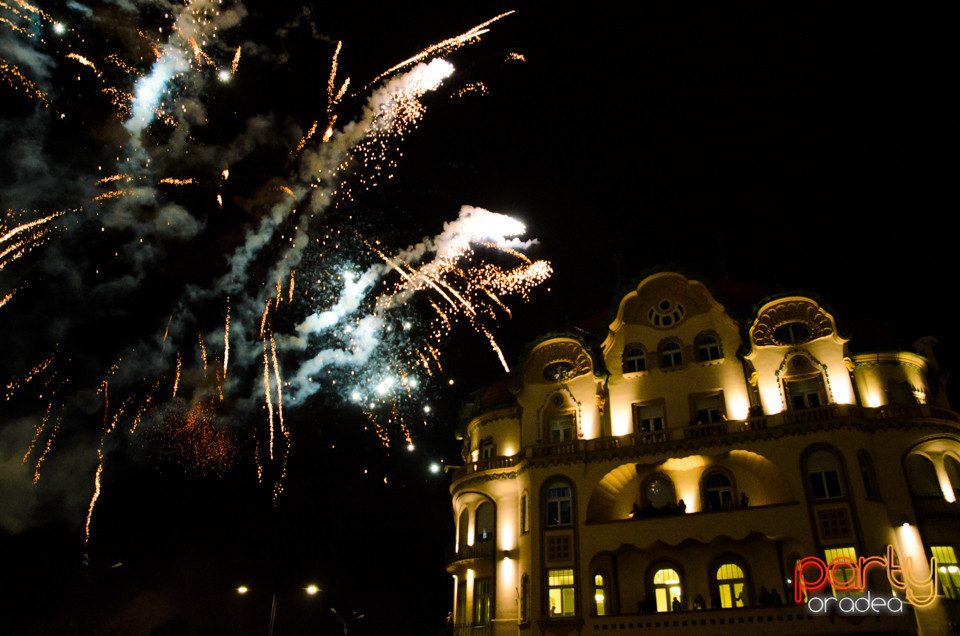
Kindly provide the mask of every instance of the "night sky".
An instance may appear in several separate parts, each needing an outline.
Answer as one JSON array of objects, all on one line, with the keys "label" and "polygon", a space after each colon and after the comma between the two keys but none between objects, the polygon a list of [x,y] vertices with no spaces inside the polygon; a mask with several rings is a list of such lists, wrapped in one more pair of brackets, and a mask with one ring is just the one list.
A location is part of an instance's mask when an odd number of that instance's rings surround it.
[{"label": "night sky", "polygon": [[[7,77],[0,87],[0,205],[23,222],[69,207],[55,236],[0,271],[0,297],[19,289],[0,311],[0,380],[20,378],[61,343],[50,385],[67,406],[36,486],[32,462],[20,463],[48,403],[31,387],[5,400],[0,419],[0,632],[22,634],[264,634],[275,589],[278,634],[341,633],[334,607],[358,634],[437,634],[452,603],[452,583],[444,567],[454,539],[448,476],[429,472],[431,462],[461,463],[455,433],[460,406],[472,392],[505,373],[485,336],[463,321],[443,343],[442,369],[398,405],[415,443],[409,451],[401,429],[380,409],[375,422],[330,385],[284,411],[291,438],[283,494],[271,497],[280,464],[268,464],[264,484],[256,479],[266,420],[257,349],[242,354],[240,326],[259,327],[238,298],[260,294],[278,242],[271,243],[231,302],[231,323],[238,332],[231,390],[209,418],[228,443],[229,461],[199,465],[178,433],[178,419],[213,388],[198,371],[197,334],[223,332],[224,294],[207,294],[228,270],[227,261],[282,197],[274,186],[295,187],[298,165],[290,151],[314,121],[325,119],[330,61],[340,40],[339,78],[351,77],[351,93],[338,107],[338,127],[360,116],[372,79],[397,62],[512,8],[482,39],[445,57],[457,70],[441,87],[420,99],[427,110],[419,125],[391,143],[389,176],[323,214],[315,226],[343,233],[345,247],[305,258],[297,291],[331,274],[330,255],[363,268],[378,260],[361,246],[375,240],[396,251],[437,233],[467,204],[509,215],[526,223],[529,258],[550,260],[554,274],[490,326],[511,366],[527,342],[550,330],[605,324],[620,297],[648,273],[668,268],[705,282],[740,321],[768,294],[802,292],[826,301],[856,351],[909,346],[920,335],[938,336],[941,367],[950,369],[960,353],[951,307],[954,303],[960,80],[955,8],[650,5],[630,12],[601,3],[575,10],[475,3],[469,8],[246,4],[247,15],[208,49],[222,68],[242,43],[238,72],[229,83],[183,81],[170,104],[203,106],[205,123],[191,122],[189,139],[177,140],[177,126],[150,125],[141,144],[155,153],[148,175],[198,179],[190,188],[154,188],[155,201],[131,205],[128,197],[93,203],[131,137],[102,91],[108,80],[130,92],[134,78],[106,71],[105,57],[116,51],[144,74],[155,59],[136,31],[170,27],[160,3],[54,4],[42,8],[74,31],[56,41],[45,19],[1,16],[43,31],[33,39],[0,23],[0,58],[19,65],[50,98],[48,109]],[[157,398],[137,434],[110,433],[88,546],[83,532],[106,418],[101,382],[121,356],[110,414],[128,397],[138,405],[156,376],[169,391],[173,350],[159,340],[171,314],[172,338],[183,350],[185,389],[177,400]],[[317,291],[297,312],[276,313],[275,332],[283,335],[330,299]],[[104,68],[107,81],[63,56],[72,49]],[[281,352],[283,372],[291,374],[303,355]],[[409,317],[429,317],[429,304],[411,301]],[[394,350],[416,350],[421,330],[409,342],[390,341]],[[503,268],[516,265],[506,254],[484,253]],[[215,178],[226,162],[232,173],[226,185]],[[301,591],[311,581],[323,589],[313,598]],[[169,217],[177,231],[156,229]],[[222,212],[212,201],[224,192]]]}]

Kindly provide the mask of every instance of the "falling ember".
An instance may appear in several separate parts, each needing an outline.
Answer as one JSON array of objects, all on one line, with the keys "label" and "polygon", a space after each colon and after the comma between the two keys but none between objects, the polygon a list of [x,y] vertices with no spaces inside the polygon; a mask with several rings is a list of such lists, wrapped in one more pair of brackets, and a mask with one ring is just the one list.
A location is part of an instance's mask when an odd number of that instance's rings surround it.
[{"label": "falling ember", "polygon": [[293,301],[294,288],[295,276],[295,270],[291,270],[290,276],[288,302],[292,303]]},{"label": "falling ember", "polygon": [[171,324],[173,315],[172,313],[168,319],[168,322],[165,329],[164,335],[162,341],[164,344],[168,336],[170,324]]},{"label": "falling ember", "polygon": [[219,193],[216,197],[218,204],[218,206],[221,210],[223,206],[222,196]]},{"label": "falling ember", "polygon": [[274,458],[274,428],[273,409],[270,390],[269,375],[269,365],[266,347],[266,341],[263,344],[263,378],[265,397],[268,414],[269,446],[269,456],[272,462]]},{"label": "falling ember", "polygon": [[176,374],[173,388],[173,392],[172,397],[176,397],[178,389],[180,377],[181,363],[181,358],[179,352],[177,352],[177,361]]},{"label": "falling ember", "polygon": [[241,46],[238,46],[237,48],[231,64],[231,71],[234,76],[237,72],[238,67],[241,55]]},{"label": "falling ember", "polygon": [[224,330],[224,350],[223,373],[223,377],[226,378],[229,356],[229,338],[230,316],[230,310],[229,297],[227,300],[227,307]]},{"label": "falling ember", "polygon": [[157,184],[163,184],[181,186],[189,185],[194,183],[194,179],[191,178],[183,179],[169,177],[160,180]]},{"label": "falling ember", "polygon": [[90,529],[93,512],[101,491],[101,475],[103,468],[103,453],[102,448],[98,448],[98,454],[99,462],[96,470],[94,482],[94,492],[89,504],[85,527],[85,547],[89,544],[90,536]]},{"label": "falling ember", "polygon": [[204,371],[206,372],[207,368],[207,354],[202,334],[198,334],[199,343],[202,359]]},{"label": "falling ember", "polygon": [[298,144],[296,148],[295,153],[299,153],[305,147],[308,140],[312,137],[315,132],[319,122],[315,120],[310,128],[307,132],[301,139]]}]

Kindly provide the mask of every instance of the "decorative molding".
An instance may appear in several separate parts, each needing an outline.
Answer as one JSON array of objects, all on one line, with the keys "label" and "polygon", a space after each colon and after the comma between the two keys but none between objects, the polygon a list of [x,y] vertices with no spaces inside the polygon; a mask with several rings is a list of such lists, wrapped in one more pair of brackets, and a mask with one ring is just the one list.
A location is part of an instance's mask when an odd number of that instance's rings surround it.
[{"label": "decorative molding", "polygon": [[545,369],[552,364],[559,362],[564,362],[570,364],[572,368],[567,376],[559,379],[563,382],[593,371],[592,359],[584,348],[576,340],[558,339],[541,345],[531,353],[525,365],[523,380],[525,384],[555,384],[559,382],[547,380],[543,374]]},{"label": "decorative molding", "polygon": [[754,346],[786,346],[794,343],[780,341],[775,334],[776,330],[783,325],[796,322],[804,325],[811,331],[807,342],[836,333],[836,327],[833,318],[815,302],[809,299],[800,297],[791,297],[782,299],[769,303],[761,309],[754,323],[750,329],[750,337]]}]

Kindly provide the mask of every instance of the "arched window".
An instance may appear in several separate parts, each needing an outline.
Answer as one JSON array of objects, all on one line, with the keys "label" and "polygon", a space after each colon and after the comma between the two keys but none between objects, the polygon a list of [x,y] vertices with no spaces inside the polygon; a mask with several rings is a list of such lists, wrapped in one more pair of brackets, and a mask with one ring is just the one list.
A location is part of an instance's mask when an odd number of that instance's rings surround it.
[{"label": "arched window", "polygon": [[551,395],[543,411],[544,437],[548,443],[558,443],[572,441],[577,438],[576,403],[570,399],[569,395],[561,391],[557,391]]},{"label": "arched window", "polygon": [[836,457],[832,452],[822,449],[811,453],[807,460],[807,471],[813,500],[817,501],[842,497],[843,493],[841,485],[839,464]]},{"label": "arched window", "polygon": [[474,538],[475,542],[492,540],[494,536],[494,529],[495,517],[493,504],[489,502],[485,502],[478,506],[476,513],[475,530]]},{"label": "arched window", "polygon": [[652,506],[657,509],[661,509],[676,504],[676,497],[674,485],[667,475],[660,475],[656,475],[645,482],[643,492],[644,505]]},{"label": "arched window", "polygon": [[942,496],[942,492],[934,465],[930,459],[922,455],[915,453],[908,456],[905,463],[909,482],[911,489],[915,495],[922,496]]},{"label": "arched window", "polygon": [[607,591],[605,576],[600,572],[594,573],[594,584],[593,597],[595,613],[596,616],[604,616],[609,614],[609,595]]},{"label": "arched window", "polygon": [[869,499],[878,499],[879,495],[877,483],[872,461],[868,453],[861,449],[858,453],[858,465],[863,483],[866,496]]},{"label": "arched window", "polygon": [[678,599],[682,605],[683,599],[683,593],[681,580],[679,575],[675,569],[668,567],[664,567],[655,572],[652,583],[657,611],[662,612],[671,611],[674,599]]},{"label": "arched window", "polygon": [[680,345],[675,342],[667,342],[661,346],[660,352],[661,362],[661,367],[665,368],[678,367],[682,365],[682,351]]},{"label": "arched window", "polygon": [[547,497],[546,506],[548,527],[564,526],[572,524],[572,493],[570,487],[566,484],[562,482],[556,482],[547,489]]},{"label": "arched window", "polygon": [[698,337],[696,341],[698,361],[707,361],[721,359],[721,354],[720,341],[715,335],[705,334]]},{"label": "arched window", "polygon": [[828,401],[823,376],[820,369],[806,355],[795,355],[789,360],[784,378],[784,387],[790,408],[795,409],[813,408],[826,405]]},{"label": "arched window", "polygon": [[644,351],[641,345],[637,344],[630,344],[624,350],[622,358],[622,363],[623,373],[627,373],[638,372],[646,370],[646,363]]},{"label": "arched window", "polygon": [[549,616],[574,616],[576,611],[575,602],[574,569],[549,569],[548,574],[548,590]]},{"label": "arched window", "polygon": [[468,545],[469,512],[465,507],[459,515],[458,528],[458,538],[457,545],[458,551],[463,551]]},{"label": "arched window", "polygon": [[741,567],[734,563],[725,563],[720,565],[716,572],[716,581],[720,597],[721,605],[724,608],[745,607],[746,603],[744,591],[745,583],[745,579],[743,571]]},{"label": "arched window", "polygon": [[734,508],[735,494],[733,484],[731,479],[726,473],[715,470],[707,474],[703,482],[703,510],[707,511],[730,510]]}]

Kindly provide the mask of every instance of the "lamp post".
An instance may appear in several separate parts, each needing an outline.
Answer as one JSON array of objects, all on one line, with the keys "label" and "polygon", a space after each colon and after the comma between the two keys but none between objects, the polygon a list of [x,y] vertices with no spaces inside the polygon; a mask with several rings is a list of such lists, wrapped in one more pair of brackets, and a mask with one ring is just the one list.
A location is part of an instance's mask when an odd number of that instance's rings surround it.
[{"label": "lamp post", "polygon": [[[348,636],[348,626],[346,620],[339,614],[335,608],[331,607],[330,609],[333,614],[339,619],[343,626],[343,632],[344,636]],[[364,614],[357,614],[355,611],[351,618],[357,620],[364,618]]]},{"label": "lamp post", "polygon": [[[272,593],[270,615],[267,636],[274,636],[274,631],[277,613],[278,599],[277,585],[275,583]],[[314,596],[320,592],[321,588],[315,584],[309,584],[305,587],[301,589],[309,596]],[[245,595],[250,592],[250,588],[245,585],[241,585],[236,588],[236,592],[240,595]]]}]

